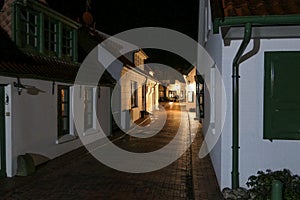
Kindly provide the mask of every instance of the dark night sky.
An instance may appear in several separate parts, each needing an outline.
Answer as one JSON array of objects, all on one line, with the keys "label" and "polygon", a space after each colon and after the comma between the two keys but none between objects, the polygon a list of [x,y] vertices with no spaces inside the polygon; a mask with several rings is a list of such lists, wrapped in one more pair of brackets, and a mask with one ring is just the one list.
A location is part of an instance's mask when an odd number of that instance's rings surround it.
[{"label": "dark night sky", "polygon": [[[112,35],[129,29],[146,26],[151,26],[169,28],[182,32],[196,39],[197,39],[198,22],[198,0],[188,0],[184,1],[170,0],[153,0],[149,1],[141,0],[105,0],[107,1],[99,0],[92,0],[91,9],[97,29],[108,34]],[[47,0],[49,6],[62,13],[74,19],[81,17],[85,10],[86,0]]]},{"label": "dark night sky", "polygon": [[[148,26],[155,27],[162,27],[172,29],[183,33],[197,40],[198,26],[198,18],[199,0],[188,0],[184,1],[170,0],[153,0],[149,1],[141,0],[105,0],[107,1],[99,0],[92,0],[91,7],[91,11],[98,30],[108,34],[113,35],[129,29]],[[80,18],[85,10],[86,0],[48,0],[49,6],[62,13],[74,19]],[[157,58],[149,62],[160,60],[164,64],[168,64],[162,60],[165,58],[170,61],[170,56],[159,57],[160,53],[151,53],[150,58]],[[178,59],[173,59],[176,63],[175,65],[179,63]],[[184,62],[180,65],[185,65]]]},{"label": "dark night sky", "polygon": [[176,1],[178,0],[154,0],[150,1],[140,0],[128,0],[126,1],[110,0],[103,4],[103,1],[94,1],[92,7],[98,29],[102,30],[107,33],[114,34],[128,29],[146,26],[151,26],[169,28],[182,32],[196,39],[198,23],[198,0]]}]

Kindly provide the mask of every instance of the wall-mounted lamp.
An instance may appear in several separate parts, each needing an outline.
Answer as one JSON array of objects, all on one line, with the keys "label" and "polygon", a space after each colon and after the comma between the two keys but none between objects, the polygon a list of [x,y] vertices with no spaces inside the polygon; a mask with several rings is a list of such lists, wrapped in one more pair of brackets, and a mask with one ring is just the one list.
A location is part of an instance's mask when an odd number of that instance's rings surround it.
[{"label": "wall-mounted lamp", "polygon": [[14,87],[16,87],[19,95],[21,95],[21,93],[23,89],[27,89],[26,88],[25,86],[21,84],[20,79],[19,77],[17,80],[17,84],[15,81],[14,83]]},{"label": "wall-mounted lamp", "polygon": [[32,95],[38,95],[40,93],[45,93],[45,91],[41,90],[40,89],[35,87],[36,86],[24,85],[20,82],[20,78],[16,79],[19,81],[15,82],[14,83],[14,87],[16,87],[19,95],[21,95],[21,94],[24,88],[26,90],[27,94]]}]

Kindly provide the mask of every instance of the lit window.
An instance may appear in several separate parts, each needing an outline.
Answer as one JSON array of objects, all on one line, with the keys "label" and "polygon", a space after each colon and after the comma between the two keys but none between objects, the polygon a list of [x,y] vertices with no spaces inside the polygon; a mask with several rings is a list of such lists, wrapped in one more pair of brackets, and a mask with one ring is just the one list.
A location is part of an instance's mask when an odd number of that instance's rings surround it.
[{"label": "lit window", "polygon": [[139,53],[135,53],[134,56],[134,62],[135,66],[140,67],[142,67],[144,63],[142,58],[137,54]]},{"label": "lit window", "polygon": [[175,98],[177,94],[177,92],[175,91],[169,91],[169,97],[171,98]]},{"label": "lit window", "polygon": [[58,99],[58,108],[57,106],[58,112],[58,138],[70,133],[70,98],[69,87],[67,86],[58,86],[58,93],[57,91]]}]

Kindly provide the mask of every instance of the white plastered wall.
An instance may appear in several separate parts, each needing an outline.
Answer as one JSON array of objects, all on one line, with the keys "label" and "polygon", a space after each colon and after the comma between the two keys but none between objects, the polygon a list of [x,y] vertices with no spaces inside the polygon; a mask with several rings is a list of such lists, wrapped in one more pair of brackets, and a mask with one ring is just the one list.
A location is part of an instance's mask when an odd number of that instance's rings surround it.
[{"label": "white plastered wall", "polygon": [[[52,93],[52,82],[39,80],[27,79],[21,79],[21,83],[24,85],[34,86],[42,91],[35,95],[30,95],[24,89],[20,96],[18,93],[17,88],[13,86],[13,82],[17,82],[16,78],[1,77],[0,82],[3,84],[9,84],[6,88],[6,94],[8,94],[10,98],[9,104],[6,107],[6,112],[9,112],[9,116],[6,116],[6,157],[7,175],[10,177],[15,175],[17,170],[17,156],[27,153],[37,153],[48,157],[52,159],[56,157],[81,146],[80,140],[75,140],[61,144],[56,144],[57,138],[57,102],[56,87],[54,95]],[[67,84],[61,83],[63,85]]]},{"label": "white plastered wall", "polygon": [[[224,120],[226,112],[226,107],[228,102],[226,102],[226,94],[223,93],[222,88],[223,83],[221,78],[218,77],[222,75],[222,39],[220,35],[214,35],[211,30],[209,33],[207,42],[205,44],[205,49],[214,61],[215,63],[214,69],[207,69],[203,74],[205,81],[206,87],[209,89],[205,91],[205,118],[203,124],[204,135],[206,130],[207,130],[209,125],[214,128],[214,132],[218,139],[214,147],[209,155],[212,161],[213,165],[219,185],[221,185],[222,179],[222,169],[223,171],[222,155],[224,154],[222,146],[222,137]],[[214,110],[210,107],[212,102],[214,102]],[[214,70],[214,77],[212,80],[212,70]],[[214,98],[215,99],[209,99]]]},{"label": "white plastered wall", "polygon": [[[245,187],[249,176],[256,174],[260,170],[264,170],[268,169],[277,170],[287,168],[296,174],[300,174],[299,166],[300,162],[299,158],[300,148],[299,141],[281,140],[277,140],[272,142],[263,139],[263,99],[264,77],[264,51],[299,51],[300,39],[274,39],[272,40],[262,40],[260,50],[258,54],[247,60],[240,65],[240,105],[239,103],[240,112],[239,122],[240,128],[240,160],[239,164],[240,168],[240,185]],[[222,65],[223,77],[226,89],[227,109],[225,125],[223,129],[221,144],[222,149],[221,154],[221,165],[220,184],[222,188],[227,187],[231,185],[230,177],[231,171],[231,159],[232,111],[231,113],[232,105],[232,82],[231,77],[232,65],[232,61],[240,45],[241,41],[233,41],[229,47],[223,47]],[[252,41],[246,51],[247,53],[252,47]]]}]

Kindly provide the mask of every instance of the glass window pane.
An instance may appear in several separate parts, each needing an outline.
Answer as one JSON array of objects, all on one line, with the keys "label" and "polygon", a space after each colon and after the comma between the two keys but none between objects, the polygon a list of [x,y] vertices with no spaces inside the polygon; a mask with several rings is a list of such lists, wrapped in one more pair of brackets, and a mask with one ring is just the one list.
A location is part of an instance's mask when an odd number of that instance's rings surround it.
[{"label": "glass window pane", "polygon": [[69,128],[68,123],[69,125],[69,119],[67,118],[63,118],[62,121],[63,121],[62,126],[63,124],[62,129],[63,131],[67,131]]},{"label": "glass window pane", "polygon": [[38,38],[39,40],[38,33],[38,13],[30,10],[21,10],[20,13],[19,18],[20,16],[20,25],[21,26],[17,27],[17,31],[19,31],[19,35],[20,43],[21,47],[25,48],[31,48],[36,49],[38,46]]},{"label": "glass window pane", "polygon": [[58,135],[59,137],[69,133],[69,119],[70,115],[69,104],[69,87],[67,86],[58,86],[58,90],[57,94],[58,102],[57,106],[58,112]]},{"label": "glass window pane", "polygon": [[87,87],[86,89],[85,87],[84,104],[84,109],[85,107],[84,116],[84,125],[85,130],[92,128],[93,128],[93,111],[94,113],[93,100],[94,95],[93,92],[93,88]]},{"label": "glass window pane", "polygon": [[49,55],[57,55],[57,46],[58,28],[58,22],[54,20],[47,17],[45,17],[44,24],[44,33],[45,37],[44,42],[45,53]]}]

